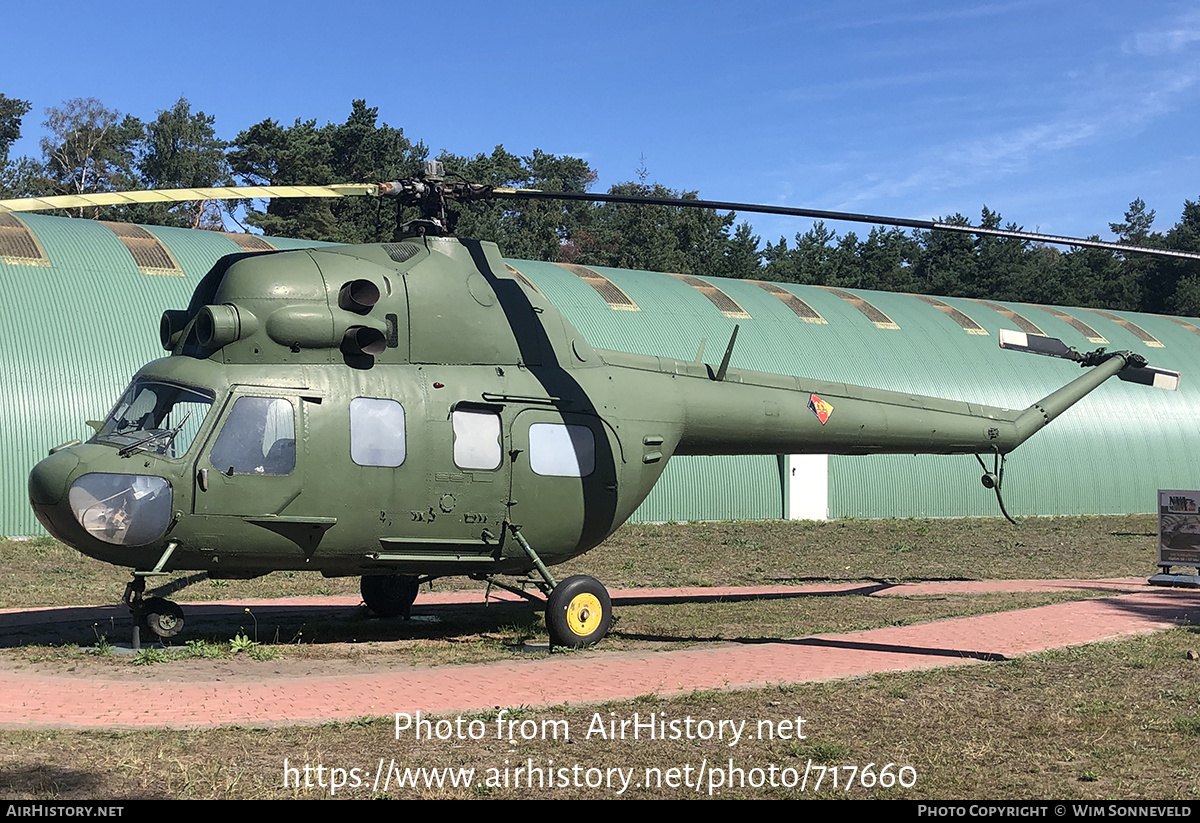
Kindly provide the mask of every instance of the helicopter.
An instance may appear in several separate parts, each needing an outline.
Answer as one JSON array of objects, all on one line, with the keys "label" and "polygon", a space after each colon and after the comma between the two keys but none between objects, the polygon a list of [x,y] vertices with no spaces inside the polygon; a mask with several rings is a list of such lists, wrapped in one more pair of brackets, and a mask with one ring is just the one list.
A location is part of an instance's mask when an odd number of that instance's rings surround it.
[{"label": "helicopter", "polygon": [[164,310],[158,331],[167,356],[144,365],[90,439],[57,445],[30,473],[28,497],[38,519],[52,536],[92,557],[134,570],[122,598],[134,617],[134,645],[142,629],[164,640],[183,630],[184,612],[173,600],[145,596],[147,579],[194,571],[214,579],[253,578],[274,571],[312,570],[329,577],[359,576],[365,606],[379,617],[408,616],[422,584],[443,576],[466,575],[544,604],[551,647],[583,647],[599,642],[612,626],[612,602],[603,584],[586,574],[557,580],[549,568],[595,547],[631,517],[675,455],[764,454],[974,454],[1006,517],[1001,491],[1005,456],[1111,377],[1172,390],[1181,376],[1128,351],[1077,352],[1055,338],[1004,330],[1000,347],[1071,360],[1085,373],[1025,409],[1014,410],[731,367],[739,329],[735,326],[719,364],[659,357],[594,348],[540,291],[508,269],[495,244],[454,236],[451,203],[493,198],[573,199],[764,212],[982,234],[1193,258],[1200,255],[1048,235],[870,215],[724,202],[495,188],[447,178],[433,161],[417,178],[374,184],[139,191],[0,201],[1,211],[206,199],[377,196],[421,210],[389,243],[227,255],[202,277],[186,309]]}]

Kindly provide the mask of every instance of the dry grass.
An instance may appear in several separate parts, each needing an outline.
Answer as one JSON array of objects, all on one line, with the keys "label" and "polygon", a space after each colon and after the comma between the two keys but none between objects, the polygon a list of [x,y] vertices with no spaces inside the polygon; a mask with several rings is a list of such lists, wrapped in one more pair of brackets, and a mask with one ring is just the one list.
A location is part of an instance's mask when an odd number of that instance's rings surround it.
[{"label": "dry grass", "polygon": [[[1154,517],[1035,518],[1016,528],[998,519],[804,522],[738,522],[626,526],[597,549],[554,570],[560,579],[574,573],[590,573],[612,588],[675,585],[696,586],[814,581],[867,582],[924,579],[1145,576],[1153,572]],[[374,621],[363,610],[257,607],[216,616],[190,607],[185,630],[172,644],[205,643],[212,650],[241,633],[273,648],[285,659],[364,659],[387,665],[430,665],[493,661],[528,656],[527,644],[545,644],[548,638],[539,612],[527,604],[424,606],[418,600],[416,621]],[[718,602],[686,601],[619,604],[616,627],[604,644],[609,650],[666,647],[741,638],[782,637],[870,628],[1038,605],[1091,595],[1083,592],[1054,595],[1008,594],[877,599],[859,594]],[[46,606],[117,602],[128,572],[90,559],[51,540],[0,543],[0,579],[9,606]],[[171,597],[186,602],[335,594],[357,596],[357,578],[329,580],[312,573],[282,572],[247,581],[201,580]],[[110,642],[128,641],[128,620],[122,610],[113,617],[102,617],[10,638],[7,645],[21,644],[21,661],[79,664],[78,646],[90,646],[102,635]],[[462,578],[436,580],[437,590],[465,588],[481,591],[481,584]],[[122,665],[128,658],[113,658],[95,665]]]},{"label": "dry grass", "polygon": [[1157,523],[1154,515],[1032,518],[1016,527],[999,518],[920,520],[759,521],[625,526],[594,551],[561,566],[562,574],[587,573],[615,586],[698,585],[745,585],[767,582],[842,580],[991,579],[1146,576],[1153,573]]},{"label": "dry grass", "polygon": [[[1104,517],[1031,518],[1017,528],[1000,519],[938,520],[761,521],[655,525],[627,524],[598,548],[553,570],[559,578],[578,573],[591,574],[611,587],[738,585],[815,580],[1016,579],[1023,578],[1146,576],[1153,573],[1156,520],[1152,514]],[[130,572],[93,560],[49,539],[27,541],[0,540],[0,587],[6,607],[21,607],[118,603]],[[186,588],[178,600],[216,600],[358,593],[358,578],[327,579],[313,573],[281,572],[246,581],[204,581]],[[480,584],[459,577],[438,580],[438,588],[480,588]]]}]

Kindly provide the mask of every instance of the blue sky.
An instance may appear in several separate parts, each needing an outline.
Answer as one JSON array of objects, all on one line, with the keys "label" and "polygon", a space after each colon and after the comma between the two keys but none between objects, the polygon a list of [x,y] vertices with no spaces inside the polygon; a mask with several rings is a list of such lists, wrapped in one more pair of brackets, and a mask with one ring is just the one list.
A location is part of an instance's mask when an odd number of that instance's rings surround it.
[{"label": "blue sky", "polygon": [[[1073,0],[1018,0],[971,4],[956,2],[646,2],[364,2],[54,3],[9,0],[4,9],[6,41],[0,52],[0,92],[33,103],[17,153],[36,154],[43,108],[73,97],[95,97],[107,106],[148,119],[182,95],[215,118],[225,139],[261,119],[343,121],[355,97],[379,108],[381,119],[439,151],[485,153],[498,144],[519,155],[536,149],[585,157],[601,175],[595,190],[632,178],[643,159],[651,180],[711,198],[927,218],[961,212],[976,220],[983,204],[1031,231],[1104,236],[1136,196],[1158,212],[1157,229],[1177,222],[1185,199],[1200,200],[1200,7],[1194,2],[1077,2]],[[750,220],[766,241],[807,229],[807,221],[756,216]]]}]

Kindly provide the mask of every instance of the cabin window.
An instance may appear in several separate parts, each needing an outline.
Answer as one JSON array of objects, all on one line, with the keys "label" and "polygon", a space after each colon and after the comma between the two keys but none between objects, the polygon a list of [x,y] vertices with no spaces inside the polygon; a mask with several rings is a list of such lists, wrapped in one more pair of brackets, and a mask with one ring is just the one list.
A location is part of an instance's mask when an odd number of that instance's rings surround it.
[{"label": "cabin window", "polygon": [[406,454],[405,414],[402,405],[394,400],[359,397],[351,400],[350,409],[351,457],[356,464],[364,466],[397,467],[404,463]]},{"label": "cabin window", "polygon": [[212,449],[210,459],[215,468],[228,474],[286,475],[291,473],[295,466],[295,420],[293,407],[289,401],[277,398],[255,397],[241,397],[236,400]]},{"label": "cabin window", "polygon": [[530,466],[534,473],[545,476],[588,477],[595,469],[595,440],[593,431],[588,426],[549,423],[534,423],[529,427]]},{"label": "cabin window", "polygon": [[502,454],[501,447],[501,428],[499,415],[491,412],[458,409],[452,412],[452,422],[454,437],[453,455],[455,465],[460,468],[471,470],[494,470],[500,466]]}]

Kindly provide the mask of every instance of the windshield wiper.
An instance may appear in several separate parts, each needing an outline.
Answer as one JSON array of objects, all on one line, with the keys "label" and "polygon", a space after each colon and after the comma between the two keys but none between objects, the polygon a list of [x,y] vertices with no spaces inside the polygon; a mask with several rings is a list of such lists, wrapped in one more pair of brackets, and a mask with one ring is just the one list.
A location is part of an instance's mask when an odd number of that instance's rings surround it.
[{"label": "windshield wiper", "polygon": [[163,450],[164,455],[167,449],[169,449],[175,438],[192,413],[192,411],[188,410],[178,425],[171,429],[158,431],[141,440],[124,447],[117,451],[118,456],[124,457],[146,444],[165,436],[169,436]]}]

